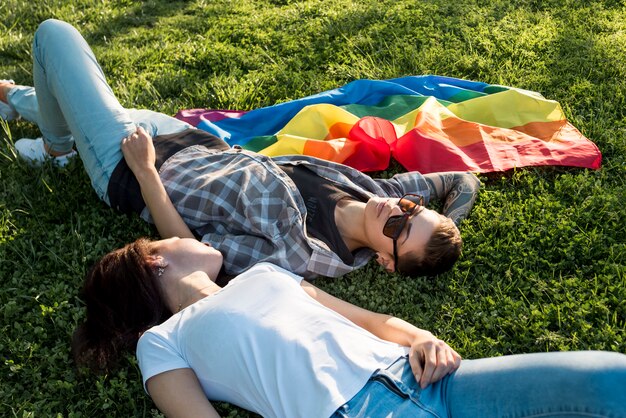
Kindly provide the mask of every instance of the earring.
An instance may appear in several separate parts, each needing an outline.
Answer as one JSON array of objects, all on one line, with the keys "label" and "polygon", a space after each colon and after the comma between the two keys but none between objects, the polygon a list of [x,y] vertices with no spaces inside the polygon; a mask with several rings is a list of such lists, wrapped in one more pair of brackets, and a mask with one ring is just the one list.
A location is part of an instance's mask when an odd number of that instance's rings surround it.
[{"label": "earring", "polygon": [[160,277],[164,274],[165,268],[160,266],[157,269],[157,273],[158,277]]}]

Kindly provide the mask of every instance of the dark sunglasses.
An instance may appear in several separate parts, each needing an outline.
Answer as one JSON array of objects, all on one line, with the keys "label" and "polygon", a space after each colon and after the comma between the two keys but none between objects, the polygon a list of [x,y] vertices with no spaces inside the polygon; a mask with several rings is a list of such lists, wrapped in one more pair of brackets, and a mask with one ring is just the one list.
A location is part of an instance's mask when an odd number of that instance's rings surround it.
[{"label": "dark sunglasses", "polygon": [[397,247],[397,240],[404,229],[409,219],[414,216],[420,213],[424,208],[423,204],[424,200],[422,196],[414,194],[405,194],[399,200],[398,204],[403,214],[389,217],[383,228],[383,234],[393,240],[393,245],[394,267],[397,271],[398,262]]}]

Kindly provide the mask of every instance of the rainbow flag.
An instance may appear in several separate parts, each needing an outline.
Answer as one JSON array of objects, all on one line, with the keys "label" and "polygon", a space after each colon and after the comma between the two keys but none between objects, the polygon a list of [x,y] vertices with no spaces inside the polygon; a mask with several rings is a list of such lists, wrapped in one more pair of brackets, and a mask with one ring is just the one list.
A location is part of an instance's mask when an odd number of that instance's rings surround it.
[{"label": "rainbow flag", "polygon": [[296,154],[308,155],[346,164],[362,171],[377,171],[387,169],[392,156],[407,170],[425,173],[447,171],[493,172],[528,166],[559,165],[599,169],[602,162],[599,148],[568,122],[558,102],[546,99],[538,93],[521,89],[434,75],[404,77],[388,80],[356,80],[342,87],[300,99],[249,111],[193,109],[180,111],[176,116],[223,139],[228,143],[269,156]]}]

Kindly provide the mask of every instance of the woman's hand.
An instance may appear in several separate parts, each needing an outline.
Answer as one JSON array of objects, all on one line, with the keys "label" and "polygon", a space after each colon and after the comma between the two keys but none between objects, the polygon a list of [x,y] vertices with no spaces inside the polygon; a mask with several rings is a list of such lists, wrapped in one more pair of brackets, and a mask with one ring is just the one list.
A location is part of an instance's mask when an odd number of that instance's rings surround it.
[{"label": "woman's hand", "polygon": [[127,137],[122,139],[121,148],[125,159],[140,185],[142,196],[157,228],[162,238],[176,237],[187,238],[195,238],[191,231],[175,208],[164,187],[155,166],[156,154],[152,138],[140,125],[136,132]]},{"label": "woman's hand", "polygon": [[461,356],[443,341],[437,338],[430,332],[423,330],[419,330],[410,347],[409,356],[409,361],[416,380],[420,385],[420,387],[424,388],[456,370],[459,366],[461,362]]},{"label": "woman's hand", "polygon": [[139,126],[136,131],[129,136],[122,139],[121,148],[125,159],[129,167],[137,177],[146,170],[151,170],[155,169],[156,154],[152,139],[152,138],[143,127]]}]

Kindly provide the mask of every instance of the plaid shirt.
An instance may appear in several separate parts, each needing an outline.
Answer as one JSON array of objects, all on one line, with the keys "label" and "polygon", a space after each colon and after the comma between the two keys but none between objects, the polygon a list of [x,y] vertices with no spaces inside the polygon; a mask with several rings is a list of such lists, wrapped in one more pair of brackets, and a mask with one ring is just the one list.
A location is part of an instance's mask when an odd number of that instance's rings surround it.
[{"label": "plaid shirt", "polygon": [[[305,220],[307,213],[304,201],[294,183],[278,166],[289,164],[303,164],[318,175],[369,196],[399,197],[408,192],[423,194],[426,204],[429,199],[429,190],[423,177],[417,172],[399,174],[390,179],[375,179],[347,166],[311,157],[297,156],[269,157],[235,148],[225,151],[211,150],[202,146],[190,146],[170,157],[161,167],[159,173],[167,193],[185,222],[196,235],[223,253],[225,271],[230,274],[237,274],[262,261],[270,262],[307,278],[319,275],[337,277],[365,265],[374,254],[369,248],[356,251],[353,265],[347,265],[321,241],[307,235]],[[146,207],[141,215],[146,221],[152,221]]]}]

